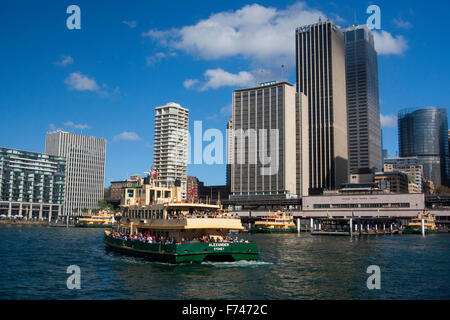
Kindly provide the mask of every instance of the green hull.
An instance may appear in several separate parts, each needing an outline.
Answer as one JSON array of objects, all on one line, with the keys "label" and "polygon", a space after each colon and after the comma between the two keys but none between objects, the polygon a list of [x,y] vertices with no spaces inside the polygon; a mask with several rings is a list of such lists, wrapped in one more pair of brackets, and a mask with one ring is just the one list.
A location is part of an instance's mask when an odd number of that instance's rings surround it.
[{"label": "green hull", "polygon": [[112,224],[91,224],[81,223],[77,223],[76,225],[75,223],[75,227],[86,228],[111,228],[112,226]]},{"label": "green hull", "polygon": [[256,244],[252,243],[204,243],[182,244],[165,244],[167,245],[157,244],[143,243],[136,241],[127,241],[120,239],[116,239],[105,235],[103,241],[108,248],[118,252],[130,255],[143,257],[149,260],[172,263],[185,263],[209,261],[227,261],[252,260],[257,260],[259,256],[258,250]]},{"label": "green hull", "polygon": [[[403,230],[403,234],[422,234],[422,230],[419,228],[405,228],[407,229]],[[425,234],[432,234],[441,233],[441,231],[439,230],[429,230],[425,229]]]},{"label": "green hull", "polygon": [[280,234],[293,233],[297,233],[297,228],[283,229],[264,228],[251,228],[250,233],[267,233]]}]

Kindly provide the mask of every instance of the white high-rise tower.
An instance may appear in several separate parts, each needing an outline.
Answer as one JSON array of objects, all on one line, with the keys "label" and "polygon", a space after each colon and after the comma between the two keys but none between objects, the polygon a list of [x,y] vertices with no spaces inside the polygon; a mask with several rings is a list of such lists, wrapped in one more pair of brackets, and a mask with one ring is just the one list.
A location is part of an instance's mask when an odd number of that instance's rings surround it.
[{"label": "white high-rise tower", "polygon": [[170,102],[164,106],[156,107],[154,145],[154,168],[157,172],[159,185],[164,186],[171,187],[175,185],[178,180],[180,182],[182,199],[186,199],[187,166],[188,160],[188,132],[189,110],[182,107],[178,104]]}]

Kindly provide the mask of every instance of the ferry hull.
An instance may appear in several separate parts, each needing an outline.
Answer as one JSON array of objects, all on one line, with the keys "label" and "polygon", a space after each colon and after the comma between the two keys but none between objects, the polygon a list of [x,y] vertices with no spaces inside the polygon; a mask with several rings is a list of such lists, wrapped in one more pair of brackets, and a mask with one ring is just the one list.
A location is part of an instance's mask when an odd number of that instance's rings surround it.
[{"label": "ferry hull", "polygon": [[[407,229],[403,230],[403,234],[422,234],[422,232],[421,228],[405,228]],[[441,231],[437,229],[431,230],[429,230],[425,229],[425,234],[432,234],[441,233]]]},{"label": "ferry hull", "polygon": [[293,233],[297,233],[297,228],[284,229],[266,228],[252,228],[250,231],[250,233],[263,233],[280,234]]},{"label": "ferry hull", "polygon": [[75,227],[86,228],[111,228],[112,226],[112,224],[93,224],[81,223],[77,223],[76,225],[75,223]]},{"label": "ferry hull", "polygon": [[187,263],[209,261],[223,261],[258,260],[259,254],[255,243],[204,243],[182,244],[165,244],[167,245],[157,244],[143,243],[136,241],[127,241],[120,239],[116,239],[105,235],[103,241],[107,248],[124,254],[143,257],[149,260],[172,263]]}]

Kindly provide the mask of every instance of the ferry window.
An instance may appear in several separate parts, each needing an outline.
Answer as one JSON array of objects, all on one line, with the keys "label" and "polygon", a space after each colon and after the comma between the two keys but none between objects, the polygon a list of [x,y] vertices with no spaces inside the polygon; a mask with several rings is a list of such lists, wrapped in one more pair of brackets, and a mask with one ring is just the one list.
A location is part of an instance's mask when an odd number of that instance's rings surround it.
[{"label": "ferry window", "polygon": [[170,191],[165,191],[165,198],[170,198]]},{"label": "ferry window", "polygon": [[161,196],[161,191],[158,190],[157,193],[157,198],[160,198]]},{"label": "ferry window", "polygon": [[133,197],[134,195],[134,190],[128,190],[128,197]]}]

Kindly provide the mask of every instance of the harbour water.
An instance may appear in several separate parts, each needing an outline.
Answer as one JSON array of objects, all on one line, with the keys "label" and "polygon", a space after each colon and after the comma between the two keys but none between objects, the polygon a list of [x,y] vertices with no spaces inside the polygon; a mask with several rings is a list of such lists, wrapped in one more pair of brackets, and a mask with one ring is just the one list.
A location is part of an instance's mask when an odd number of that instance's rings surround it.
[{"label": "harbour water", "polygon": [[[260,253],[260,260],[256,262],[212,263],[178,265],[150,262],[140,258],[124,256],[107,250],[102,242],[103,229],[57,228],[42,226],[20,226],[0,225],[0,257],[2,272],[0,279],[0,299],[234,299],[426,299],[450,299],[450,234],[431,235],[424,237],[417,235],[404,235],[357,237],[312,236],[306,233],[280,235],[238,234],[257,243]],[[378,265],[381,271],[381,290],[369,290],[366,283],[369,276],[366,272],[369,265]],[[71,265],[78,265],[81,271],[81,289],[67,289],[66,282],[69,276],[66,269]]]}]

